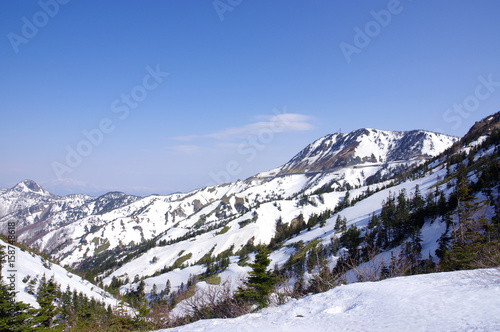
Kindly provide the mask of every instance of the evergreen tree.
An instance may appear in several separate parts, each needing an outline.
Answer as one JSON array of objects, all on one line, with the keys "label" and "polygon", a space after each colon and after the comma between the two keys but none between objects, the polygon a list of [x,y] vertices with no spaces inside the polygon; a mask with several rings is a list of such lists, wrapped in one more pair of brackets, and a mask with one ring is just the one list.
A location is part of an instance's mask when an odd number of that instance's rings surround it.
[{"label": "evergreen tree", "polygon": [[343,245],[348,249],[349,254],[353,257],[357,252],[358,246],[361,244],[362,240],[361,236],[361,232],[358,228],[353,225],[351,225],[351,227],[341,236],[340,240]]},{"label": "evergreen tree", "polygon": [[335,225],[334,226],[334,230],[338,231],[339,230],[345,232],[347,228],[347,218],[343,217],[340,215],[338,215],[336,221]]},{"label": "evergreen tree", "polygon": [[265,308],[268,304],[268,299],[277,281],[276,276],[271,271],[267,269],[270,263],[269,254],[268,250],[264,247],[260,247],[255,258],[255,262],[248,265],[253,269],[249,273],[249,277],[245,284],[245,289],[239,288],[235,295],[235,296],[246,301],[255,302],[259,305],[259,308]]},{"label": "evergreen tree", "polygon": [[438,212],[440,215],[444,215],[447,211],[447,202],[445,196],[443,192],[441,192],[439,196],[438,202],[437,205]]},{"label": "evergreen tree", "polygon": [[96,283],[95,277],[92,271],[92,270],[89,269],[85,274],[84,279],[88,280],[89,281],[94,284]]},{"label": "evergreen tree", "polygon": [[377,215],[373,212],[369,223],[367,227],[371,229],[375,227],[379,224],[379,219]]},{"label": "evergreen tree", "polygon": [[[38,313],[35,319],[36,322],[47,328],[51,327],[52,323],[53,323],[56,316],[59,312],[58,308],[54,304],[54,300],[57,294],[57,286],[53,278],[52,278],[40,285],[38,294],[37,295],[37,301],[40,306]],[[45,280],[45,277],[41,280]]]},{"label": "evergreen tree", "polygon": [[153,305],[157,300],[158,296],[158,292],[157,285],[155,284],[153,284],[150,294],[150,304]]},{"label": "evergreen tree", "polygon": [[168,279],[166,283],[165,294],[168,296],[170,294],[171,288],[171,283],[169,279]]},{"label": "evergreen tree", "polygon": [[144,280],[141,280],[137,288],[136,293],[137,297],[142,298],[140,297],[144,297],[145,293],[144,291],[145,289],[145,284]]},{"label": "evergreen tree", "polygon": [[341,226],[342,218],[339,213],[339,215],[338,215],[334,226],[334,230],[338,231],[339,229],[340,231]]},{"label": "evergreen tree", "polygon": [[350,206],[351,202],[350,201],[350,193],[348,189],[345,194],[344,199],[339,204],[339,209],[341,210],[346,208]]},{"label": "evergreen tree", "polygon": [[4,332],[33,331],[32,323],[32,317],[34,310],[28,305],[21,302],[17,302],[15,298],[15,293],[11,292],[6,284],[0,278],[0,331]]},{"label": "evergreen tree", "polygon": [[32,279],[28,281],[28,283],[26,287],[28,294],[33,295],[35,294],[35,288],[37,280],[34,278],[32,278]]},{"label": "evergreen tree", "polygon": [[423,199],[421,194],[420,191],[420,190],[418,183],[415,187],[415,191],[414,196],[412,200],[412,207],[416,210],[422,209],[423,208],[425,204],[425,200]]},{"label": "evergreen tree", "polygon": [[61,295],[61,319],[65,321],[69,321],[73,316],[71,298],[72,300],[72,293],[70,288],[68,284],[66,291]]}]

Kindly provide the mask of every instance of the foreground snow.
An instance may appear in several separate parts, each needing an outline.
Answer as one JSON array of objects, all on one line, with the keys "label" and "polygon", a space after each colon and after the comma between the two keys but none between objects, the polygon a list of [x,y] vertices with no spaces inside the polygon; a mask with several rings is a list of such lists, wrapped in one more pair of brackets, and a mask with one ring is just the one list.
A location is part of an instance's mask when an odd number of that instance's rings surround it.
[{"label": "foreground snow", "polygon": [[395,331],[500,331],[500,270],[480,270],[430,274],[397,278],[376,282],[370,282],[346,285],[331,290],[327,292],[292,301],[282,306],[265,309],[260,312],[233,319],[220,319],[206,320],[164,331],[257,331],[261,332],[270,331]]}]

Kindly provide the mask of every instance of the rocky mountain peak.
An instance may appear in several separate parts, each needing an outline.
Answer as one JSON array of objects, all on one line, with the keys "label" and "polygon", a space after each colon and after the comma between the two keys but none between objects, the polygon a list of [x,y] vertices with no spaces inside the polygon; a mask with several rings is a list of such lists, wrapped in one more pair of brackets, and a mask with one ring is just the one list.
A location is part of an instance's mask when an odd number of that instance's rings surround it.
[{"label": "rocky mountain peak", "polygon": [[21,194],[25,193],[28,194],[36,194],[44,196],[51,196],[51,194],[40,186],[34,181],[32,180],[27,179],[20,182],[6,192]]},{"label": "rocky mountain peak", "polygon": [[283,166],[268,172],[262,173],[269,176],[299,173],[312,173],[330,171],[335,169],[369,163],[378,164],[401,160],[410,160],[434,157],[452,145],[458,138],[442,134],[420,130],[416,130],[403,132],[399,131],[389,131],[366,128],[361,128],[346,134],[340,133],[326,135],[307,146]]},{"label": "rocky mountain peak", "polygon": [[500,129],[500,112],[491,115],[481,120],[476,122],[462,139],[463,143],[476,139],[482,135],[489,135],[494,131]]}]

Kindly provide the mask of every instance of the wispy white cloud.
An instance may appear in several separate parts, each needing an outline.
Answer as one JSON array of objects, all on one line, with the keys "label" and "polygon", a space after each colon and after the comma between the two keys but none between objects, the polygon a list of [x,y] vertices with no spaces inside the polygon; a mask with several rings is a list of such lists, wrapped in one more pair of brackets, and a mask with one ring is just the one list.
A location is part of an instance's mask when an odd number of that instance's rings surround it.
[{"label": "wispy white cloud", "polygon": [[203,147],[197,145],[189,144],[186,144],[182,145],[170,146],[166,148],[171,151],[176,153],[187,154],[193,154],[201,152],[203,149]]},{"label": "wispy white cloud", "polygon": [[83,181],[78,180],[70,178],[57,178],[50,181],[44,182],[41,183],[44,185],[54,186],[65,187],[77,187],[88,188],[89,184]]},{"label": "wispy white cloud", "polygon": [[205,134],[195,135],[197,134],[191,135],[172,137],[175,140],[187,142],[204,138],[208,138],[218,140],[222,140],[241,139],[253,135],[257,135],[262,132],[271,130],[272,132],[277,133],[299,131],[306,131],[314,129],[316,127],[311,124],[312,118],[306,115],[295,113],[279,113],[277,112],[273,115],[266,115],[257,117],[262,121],[250,123],[242,126],[226,128],[216,132]]},{"label": "wispy white cloud", "polygon": [[197,139],[201,137],[203,137],[203,135],[187,135],[183,136],[169,137],[172,139],[180,141],[187,141],[185,142],[191,141]]},{"label": "wispy white cloud", "polygon": [[149,195],[155,193],[165,193],[166,188],[151,187],[145,186],[127,186],[123,187],[107,186],[100,186],[87,182],[70,178],[62,178],[43,182],[41,182],[42,187],[46,188],[50,192],[60,195],[76,194],[83,193],[93,196],[98,196],[113,191],[121,191],[129,194],[143,196]]},{"label": "wispy white cloud", "polygon": [[99,186],[83,181],[70,178],[57,178],[49,181],[42,182],[42,186],[47,188],[50,191],[54,191],[57,193],[67,194],[74,193],[92,193],[90,194],[99,193],[104,193],[110,191],[114,191],[114,188],[110,187],[103,186]]}]

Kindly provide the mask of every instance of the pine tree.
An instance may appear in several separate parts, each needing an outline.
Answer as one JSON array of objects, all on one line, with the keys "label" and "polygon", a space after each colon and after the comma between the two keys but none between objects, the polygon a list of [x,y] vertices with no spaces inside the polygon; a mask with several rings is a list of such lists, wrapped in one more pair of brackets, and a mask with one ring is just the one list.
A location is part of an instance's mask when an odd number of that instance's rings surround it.
[{"label": "pine tree", "polygon": [[141,298],[144,297],[145,293],[145,284],[144,280],[141,280],[137,288],[136,293],[137,297]]},{"label": "pine tree", "polygon": [[0,331],[4,332],[33,331],[32,322],[32,317],[34,310],[28,305],[21,302],[17,302],[15,299],[15,293],[11,292],[6,284],[0,279]]},{"label": "pine tree", "polygon": [[158,298],[158,289],[156,284],[153,284],[152,288],[150,292],[150,305],[154,305]]},{"label": "pine tree", "polygon": [[341,210],[346,208],[350,206],[351,202],[350,201],[350,194],[349,190],[347,190],[344,197],[343,201],[340,204],[339,202],[339,207]]},{"label": "pine tree", "polygon": [[84,279],[88,280],[89,281],[94,284],[96,283],[95,277],[92,271],[92,270],[89,269],[85,274]]},{"label": "pine tree", "polygon": [[347,218],[343,217],[340,215],[338,215],[336,221],[334,228],[336,231],[340,230],[343,232],[345,232],[347,228]]},{"label": "pine tree", "polygon": [[71,320],[74,315],[73,311],[72,310],[72,293],[70,288],[68,284],[65,292],[61,294],[61,318],[63,321],[67,321]]},{"label": "pine tree", "polygon": [[26,287],[28,294],[33,295],[35,294],[35,288],[37,280],[34,278],[32,278],[28,283]]},{"label": "pine tree", "polygon": [[375,227],[379,224],[379,219],[377,215],[373,212],[369,223],[368,226],[369,229],[371,229]]},{"label": "pine tree", "polygon": [[443,192],[441,192],[439,196],[438,202],[437,204],[438,214],[443,215],[447,212],[447,202],[445,196]]},{"label": "pine tree", "polygon": [[340,213],[337,217],[334,227],[334,230],[338,231],[339,229],[340,231],[342,220],[342,216],[341,218]]},{"label": "pine tree", "polygon": [[419,186],[418,183],[415,187],[415,191],[414,196],[412,200],[412,207],[416,210],[422,209],[424,207],[425,203],[425,202],[420,192]]},{"label": "pine tree", "polygon": [[[54,301],[56,297],[57,293],[57,286],[55,282],[53,277],[39,286],[39,290],[37,296],[37,301],[40,306],[38,313],[35,319],[36,322],[47,328],[51,327],[57,314],[59,313],[59,309],[54,305]],[[42,279],[43,282],[45,280],[45,276]]]},{"label": "pine tree", "polygon": [[253,269],[249,273],[249,277],[245,284],[246,288],[241,288],[236,292],[235,296],[249,302],[256,302],[259,306],[259,308],[263,308],[267,306],[269,297],[276,283],[277,279],[275,275],[271,271],[267,269],[270,263],[269,254],[268,250],[264,247],[260,247],[256,255],[254,263],[248,265]]},{"label": "pine tree", "polygon": [[171,283],[169,279],[168,279],[166,283],[165,294],[168,296],[170,294],[171,288]]},{"label": "pine tree", "polygon": [[343,245],[347,248],[350,256],[353,257],[356,255],[358,246],[359,246],[362,241],[361,235],[361,231],[356,227],[354,225],[350,225],[352,226],[341,236],[340,240]]}]

